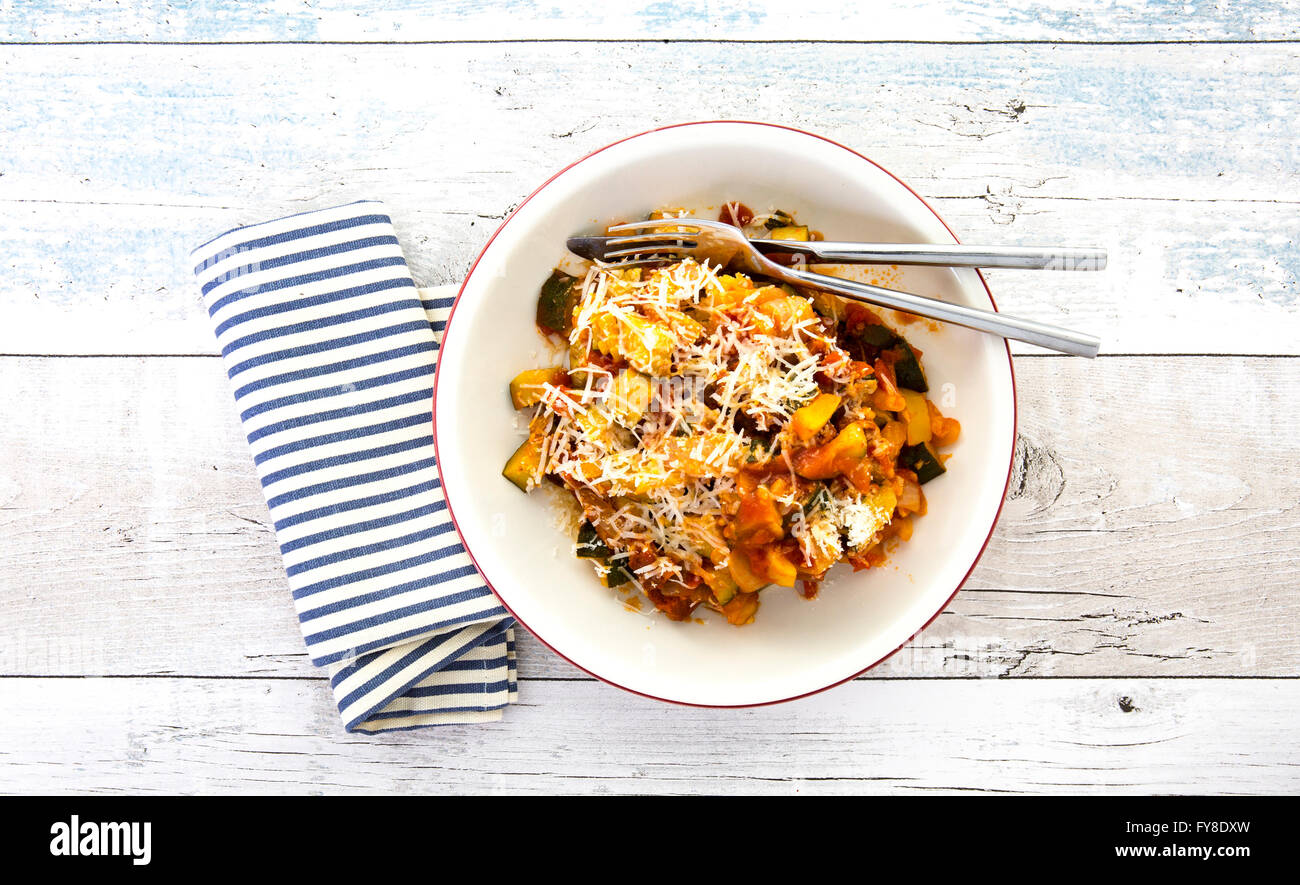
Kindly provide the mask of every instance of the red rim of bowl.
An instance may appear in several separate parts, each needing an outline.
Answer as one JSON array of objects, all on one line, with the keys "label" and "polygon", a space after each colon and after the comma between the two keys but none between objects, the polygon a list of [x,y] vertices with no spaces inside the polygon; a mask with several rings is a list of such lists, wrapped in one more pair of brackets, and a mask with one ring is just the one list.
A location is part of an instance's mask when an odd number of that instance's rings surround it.
[{"label": "red rim of bowl", "polygon": [[[528,626],[514,611],[488,580],[460,530],[450,498],[446,499],[447,509],[458,536],[483,580],[519,624],[527,629],[546,647],[567,662],[600,681],[630,693],[654,700],[685,706],[724,709],[748,708],[785,703],[814,695],[853,680],[887,660],[907,645],[929,626],[952,602],[984,554],[1002,512],[1014,465],[1014,450],[1018,420],[1014,366],[1009,344],[1005,343],[1012,390],[1012,445],[1003,492],[985,540],[964,576],[936,612],[920,627],[894,649],[856,672],[824,686],[784,698],[745,704],[706,704],[661,697],[619,684],[574,662]],[[476,257],[454,299],[444,326],[442,341],[446,342],[457,307],[476,268],[492,244],[523,206],[560,176],[594,156],[622,143],[657,132],[685,127],[723,123],[761,126],[790,131],[821,140],[864,160],[900,184],[930,211],[956,242],[960,241],[947,223],[931,205],[905,182],[879,164],[855,150],[826,137],[781,124],[741,120],[711,120],[674,124],[644,131],[613,142],[589,153],[558,171],[532,192],[502,222]],[[446,489],[438,446],[436,405],[441,373],[436,371],[433,392],[433,436],[437,469],[444,493]],[[975,271],[995,311],[997,306],[981,271]]]}]

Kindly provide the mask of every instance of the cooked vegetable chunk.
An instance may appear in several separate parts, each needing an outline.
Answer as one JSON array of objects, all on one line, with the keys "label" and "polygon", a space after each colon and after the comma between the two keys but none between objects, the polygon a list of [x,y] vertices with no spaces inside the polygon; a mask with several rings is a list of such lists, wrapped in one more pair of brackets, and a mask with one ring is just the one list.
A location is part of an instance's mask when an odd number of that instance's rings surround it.
[{"label": "cooked vegetable chunk", "polygon": [[642,373],[628,369],[620,369],[615,376],[610,387],[607,399],[607,403],[617,419],[625,425],[632,426],[638,421],[650,406],[653,392],[651,379]]},{"label": "cooked vegetable chunk", "polygon": [[809,441],[829,422],[836,409],[840,406],[842,399],[838,394],[823,393],[816,396],[811,403],[795,411],[792,417],[792,426],[795,434],[802,441]]},{"label": "cooked vegetable chunk", "polygon": [[742,594],[754,593],[769,582],[762,574],[753,567],[750,552],[747,548],[739,547],[732,551],[729,563],[730,573]]},{"label": "cooked vegetable chunk", "polygon": [[907,427],[907,445],[914,446],[931,441],[931,429],[930,412],[926,398],[913,390],[901,389],[899,391],[906,404],[903,414]]},{"label": "cooked vegetable chunk", "polygon": [[786,226],[773,229],[771,233],[771,239],[776,240],[785,240],[806,241],[810,241],[809,230],[807,226]]},{"label": "cooked vegetable chunk", "polygon": [[523,442],[507,462],[502,472],[504,476],[524,492],[528,492],[535,486],[540,469],[543,439],[541,435],[534,434]]},{"label": "cooked vegetable chunk", "polygon": [[820,446],[799,452],[794,458],[794,469],[799,475],[808,479],[828,479],[850,471],[867,453],[868,443],[862,427],[855,422],[842,429],[834,439]]},{"label": "cooked vegetable chunk", "polygon": [[898,386],[924,393],[929,391],[929,387],[919,360],[909,344],[900,337],[897,348],[898,356],[894,364],[895,379]]},{"label": "cooked vegetable chunk", "polygon": [[946,469],[928,443],[905,446],[900,452],[898,461],[900,465],[914,471],[917,475],[918,481],[923,484],[946,472]]},{"label": "cooked vegetable chunk", "polygon": [[671,368],[671,356],[677,342],[676,336],[665,326],[634,314],[618,314],[607,312],[594,317],[592,323],[592,347],[607,356],[626,360],[632,367],[645,374],[653,376],[667,376]]},{"label": "cooked vegetable chunk", "polygon": [[575,556],[582,558],[607,559],[613,551],[602,541],[593,525],[589,522],[584,522],[580,528],[577,536]]},{"label": "cooked vegetable chunk", "polygon": [[525,370],[519,373],[510,383],[509,389],[512,402],[516,409],[522,409],[535,405],[543,399],[546,384],[559,386],[563,384],[568,375],[563,368]]},{"label": "cooked vegetable chunk", "polygon": [[539,294],[536,316],[536,324],[546,332],[567,336],[573,327],[573,312],[580,294],[580,285],[577,279],[556,269],[543,285]]},{"label": "cooked vegetable chunk", "polygon": [[898,340],[898,336],[886,326],[875,324],[864,324],[858,329],[856,337],[868,346],[876,348],[887,348]]},{"label": "cooked vegetable chunk", "polygon": [[790,214],[780,210],[775,210],[768,219],[764,222],[764,226],[769,230],[773,230],[794,225],[794,219]]}]

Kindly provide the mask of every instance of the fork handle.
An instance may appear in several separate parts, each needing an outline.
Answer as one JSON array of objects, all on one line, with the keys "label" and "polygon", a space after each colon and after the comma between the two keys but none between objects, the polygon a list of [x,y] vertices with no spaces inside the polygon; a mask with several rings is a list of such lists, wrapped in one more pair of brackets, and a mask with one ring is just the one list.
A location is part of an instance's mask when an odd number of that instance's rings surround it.
[{"label": "fork handle", "polygon": [[858,301],[902,311],[927,318],[951,323],[1073,355],[1092,358],[1098,354],[1100,342],[1097,337],[1048,324],[907,293],[792,268],[781,268],[784,281],[836,294]]},{"label": "fork handle", "polygon": [[766,254],[778,253],[803,255],[814,261],[830,263],[873,263],[959,267],[1099,271],[1105,269],[1107,262],[1107,250],[1099,248],[1063,248],[1053,247],[945,245],[773,240],[758,239],[750,242]]}]

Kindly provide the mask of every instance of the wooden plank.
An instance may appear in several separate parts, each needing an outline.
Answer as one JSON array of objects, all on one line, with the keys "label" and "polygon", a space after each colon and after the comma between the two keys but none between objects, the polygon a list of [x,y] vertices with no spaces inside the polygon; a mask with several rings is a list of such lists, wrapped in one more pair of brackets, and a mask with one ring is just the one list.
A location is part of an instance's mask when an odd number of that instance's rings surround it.
[{"label": "wooden plank", "polygon": [[581,39],[585,40],[700,38],[737,40],[1102,41],[1259,40],[1294,39],[1300,31],[1290,5],[1279,0],[1257,0],[1247,3],[1121,1],[1091,6],[1048,0],[991,5],[965,0],[954,2],[887,0],[855,7],[832,0],[807,0],[796,7],[776,0],[714,0],[707,4],[683,2],[617,4],[591,0],[571,0],[560,6],[531,0],[454,0],[431,4],[408,0],[362,3],[333,0],[283,0],[255,3],[215,0],[196,6],[166,3],[94,4],[72,7],[47,2],[6,4],[0,11],[0,40],[22,42],[93,41],[415,41]]},{"label": "wooden plank", "polygon": [[[874,676],[1293,676],[1300,667],[1300,641],[1292,627],[1300,616],[1299,545],[1300,359],[1132,357],[1085,361],[1050,358],[1017,360],[1021,449],[1002,521],[980,565],[950,608],[906,650],[870,674]],[[219,360],[214,358],[0,358],[0,384],[9,402],[22,404],[23,420],[0,423],[0,608],[0,675],[93,675],[307,676],[315,673],[304,656],[273,537]],[[526,678],[582,676],[528,637],[522,640],[521,671]],[[1216,404],[1230,390],[1231,409]]]},{"label": "wooden plank", "polygon": [[[1091,243],[1107,246],[1111,256],[1108,270],[1099,274],[1044,274],[993,270],[985,274],[1002,310],[1092,331],[1103,338],[1104,352],[1295,353],[1300,346],[1296,252],[1286,246],[1295,234],[1295,204],[1271,202],[1038,198],[1018,190],[1011,194],[936,199],[935,206],[967,242]],[[0,327],[0,352],[47,354],[212,354],[216,347],[188,269],[188,244],[201,242],[226,222],[214,224],[212,209],[26,204],[0,223],[8,244],[11,269],[0,290],[9,322]],[[432,211],[401,198],[389,201],[406,241],[408,256],[421,283],[457,283],[496,223],[465,211]],[[123,232],[129,232],[133,261],[123,266]],[[1014,343],[1015,353],[1038,353],[1032,346]]]},{"label": "wooden plank", "polygon": [[[596,146],[652,126],[691,118],[748,117],[805,126],[865,151],[936,200],[964,238],[1006,242],[1096,242],[1114,249],[1112,269],[1097,277],[1001,273],[992,280],[1007,309],[1096,331],[1109,352],[1296,353],[1300,345],[1294,215],[1300,184],[1292,127],[1300,86],[1296,46],[1160,46],[1156,47],[896,46],[764,46],[765,65],[735,66],[736,46],[692,43],[690,70],[730,70],[726,86],[701,92],[684,73],[680,47],[659,44],[470,46],[10,47],[0,83],[13,108],[0,124],[0,234],[8,248],[0,278],[0,353],[205,353],[213,347],[190,280],[188,249],[231,225],[363,196],[388,200],[421,283],[455,282],[504,213],[555,170]],[[603,86],[555,100],[555,83],[585,79]]]},{"label": "wooden plank", "polygon": [[[853,683],[791,704],[745,710],[707,710],[661,705],[594,682],[529,682],[502,722],[369,737],[343,735],[325,683],[319,680],[216,679],[0,679],[0,706],[8,723],[0,751],[0,792],[85,793],[108,792],[255,793],[675,793],[830,794],[952,792],[1126,793],[1296,793],[1300,788],[1296,749],[1300,738],[1300,680],[950,680]],[[75,717],[76,727],[49,728],[51,709]]]}]

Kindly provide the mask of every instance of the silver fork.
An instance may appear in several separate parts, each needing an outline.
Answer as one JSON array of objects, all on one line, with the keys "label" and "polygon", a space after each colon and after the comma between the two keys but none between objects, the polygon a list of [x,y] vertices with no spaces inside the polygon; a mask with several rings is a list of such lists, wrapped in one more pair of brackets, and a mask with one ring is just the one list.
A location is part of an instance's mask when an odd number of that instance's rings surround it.
[{"label": "silver fork", "polygon": [[1098,337],[1039,322],[802,270],[775,263],[752,245],[739,229],[725,223],[688,217],[619,224],[607,229],[612,234],[627,231],[658,231],[654,233],[627,236],[606,252],[606,260],[621,267],[659,264],[668,259],[690,257],[726,268],[733,267],[795,285],[828,292],[850,299],[954,324],[1076,356],[1096,357],[1100,343]]},{"label": "silver fork", "polygon": [[[1031,269],[1077,271],[1101,271],[1107,266],[1106,249],[1023,246],[991,246],[948,244],[912,244],[782,240],[750,238],[752,245],[768,256],[801,255],[806,263],[884,264],[1007,269]],[[570,251],[583,258],[603,261],[621,238],[601,236],[577,236],[568,238],[566,244]],[[656,242],[672,240],[672,234],[660,234]]]}]

